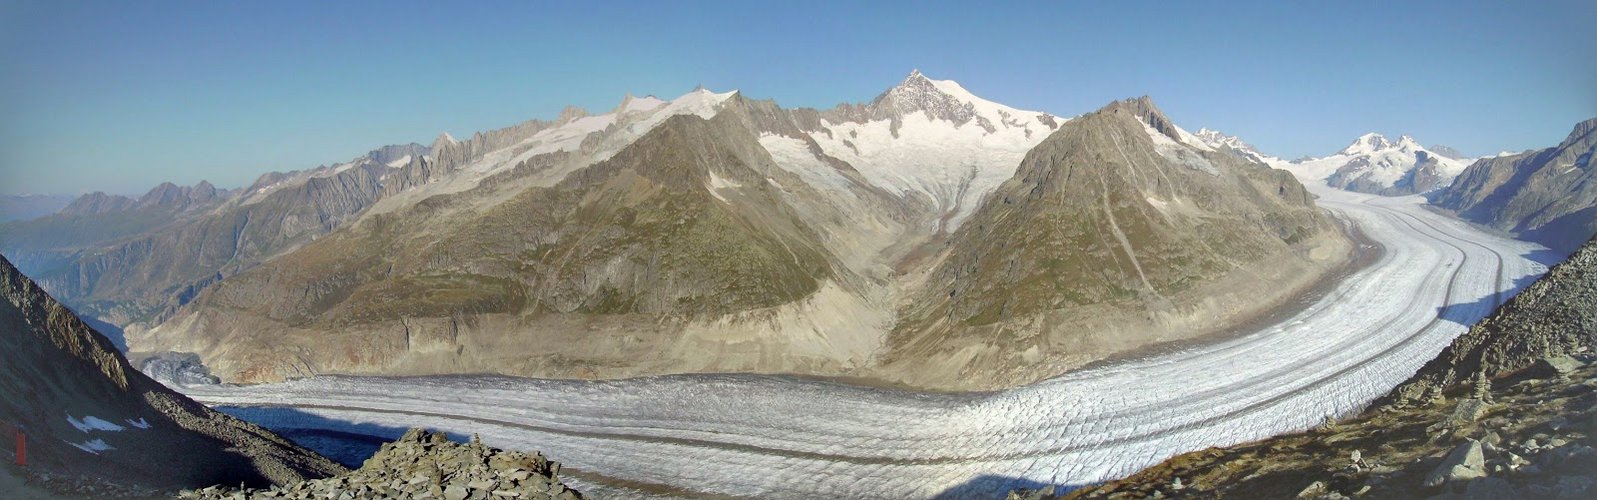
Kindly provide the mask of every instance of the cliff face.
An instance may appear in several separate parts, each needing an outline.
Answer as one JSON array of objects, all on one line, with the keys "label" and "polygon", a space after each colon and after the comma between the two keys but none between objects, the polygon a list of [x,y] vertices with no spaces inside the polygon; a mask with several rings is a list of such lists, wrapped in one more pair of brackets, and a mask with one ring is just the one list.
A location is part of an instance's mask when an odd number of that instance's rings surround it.
[{"label": "cliff face", "polygon": [[[1070,496],[1086,498],[1163,495],[1340,498],[1365,495],[1383,498],[1414,498],[1440,494],[1476,498],[1588,498],[1597,493],[1597,240],[1592,240],[1455,341],[1414,376],[1362,414],[1306,432],[1233,447],[1211,449],[1182,455],[1125,479],[1076,491]],[[1048,498],[1043,492],[1023,492],[1033,498]]]},{"label": "cliff face", "polygon": [[23,427],[28,437],[29,470],[35,472],[84,475],[114,483],[156,488],[175,488],[221,483],[284,483],[341,472],[340,466],[256,426],[216,412],[173,391],[134,370],[105,337],[93,330],[0,257],[0,350],[6,361],[0,364],[0,421]]},{"label": "cliff face", "polygon": [[1451,186],[1431,195],[1432,203],[1456,212],[1464,218],[1517,234],[1528,239],[1540,242],[1559,252],[1570,252],[1597,233],[1597,166],[1593,166],[1593,156],[1597,146],[1597,118],[1578,123],[1560,145],[1542,150],[1480,160],[1468,167]]}]

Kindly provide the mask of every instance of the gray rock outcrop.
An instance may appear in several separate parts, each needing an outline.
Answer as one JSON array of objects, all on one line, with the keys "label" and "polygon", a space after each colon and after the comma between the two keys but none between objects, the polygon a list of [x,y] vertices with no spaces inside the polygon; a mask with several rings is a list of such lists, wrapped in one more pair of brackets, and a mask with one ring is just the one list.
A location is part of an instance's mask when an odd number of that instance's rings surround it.
[{"label": "gray rock outcrop", "polygon": [[491,448],[475,440],[466,444],[452,442],[442,434],[412,428],[398,440],[385,444],[358,469],[343,475],[262,489],[239,489],[217,486],[181,492],[178,498],[211,500],[266,498],[311,499],[361,498],[429,498],[450,500],[495,499],[575,500],[583,498],[581,493],[566,486],[559,479],[560,465],[535,452],[528,453]]}]

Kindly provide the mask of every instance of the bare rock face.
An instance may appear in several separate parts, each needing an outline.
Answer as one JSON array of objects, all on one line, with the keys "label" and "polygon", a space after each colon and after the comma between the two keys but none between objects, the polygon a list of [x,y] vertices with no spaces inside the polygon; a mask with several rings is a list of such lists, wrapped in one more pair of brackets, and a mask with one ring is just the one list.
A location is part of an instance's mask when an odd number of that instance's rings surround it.
[{"label": "bare rock face", "polygon": [[337,464],[254,425],[214,411],[171,390],[133,369],[109,342],[20,273],[5,259],[0,257],[0,351],[6,360],[0,364],[0,421],[21,427],[28,440],[28,473],[36,475],[78,475],[109,483],[159,489],[172,489],[219,483],[280,484],[342,472]]},{"label": "bare rock face", "polygon": [[1430,200],[1435,204],[1457,212],[1461,217],[1517,234],[1542,243],[1559,252],[1570,252],[1597,233],[1597,166],[1593,166],[1593,156],[1597,146],[1597,118],[1578,123],[1564,141],[1555,147],[1513,155],[1481,159],[1467,168],[1451,186],[1432,195]]},{"label": "bare rock face", "polygon": [[470,498],[500,498],[572,500],[584,498],[581,493],[566,486],[559,479],[560,464],[546,459],[540,454],[509,451],[488,447],[475,440],[467,445],[449,441],[444,435],[420,429],[412,429],[396,441],[384,444],[378,452],[358,469],[342,475],[261,489],[237,489],[219,486],[181,492],[179,498],[215,499],[252,498],[324,499],[331,498],[439,498],[459,500]]}]

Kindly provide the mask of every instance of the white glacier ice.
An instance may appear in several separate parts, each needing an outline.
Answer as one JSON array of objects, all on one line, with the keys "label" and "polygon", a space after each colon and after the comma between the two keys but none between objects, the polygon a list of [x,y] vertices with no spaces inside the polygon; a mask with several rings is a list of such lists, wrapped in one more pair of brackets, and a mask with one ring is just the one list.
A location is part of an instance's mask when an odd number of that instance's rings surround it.
[{"label": "white glacier ice", "polygon": [[1079,485],[1123,476],[1178,453],[1253,440],[1318,425],[1328,417],[1353,413],[1406,378],[1503,299],[1546,270],[1532,258],[1542,247],[1487,234],[1424,208],[1421,197],[1379,197],[1314,186],[1320,205],[1354,225],[1384,250],[1372,265],[1351,275],[1297,315],[1250,334],[1074,372],[1028,386],[991,393],[923,393],[856,386],[794,377],[751,375],[682,375],[610,381],[562,381],[473,376],[392,378],[320,377],[268,385],[186,387],[185,392],[208,404],[235,407],[237,412],[270,428],[320,428],[397,436],[405,427],[421,425],[463,434],[479,433],[485,442],[501,447],[539,450],[566,465],[579,484],[616,478],[713,494],[780,498],[994,496],[1021,484]]}]

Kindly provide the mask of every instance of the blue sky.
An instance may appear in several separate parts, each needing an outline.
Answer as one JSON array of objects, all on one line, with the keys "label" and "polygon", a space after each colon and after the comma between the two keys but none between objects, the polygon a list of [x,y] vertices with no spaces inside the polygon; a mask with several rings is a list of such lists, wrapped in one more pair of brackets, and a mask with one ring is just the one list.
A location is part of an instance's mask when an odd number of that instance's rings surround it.
[{"label": "blue sky", "polygon": [[1426,144],[1445,143],[1471,155],[1554,145],[1576,121],[1597,116],[1597,47],[1590,35],[1597,2],[1215,2],[1017,2],[994,8],[970,3],[812,2],[468,2],[460,4],[385,2],[0,2],[0,193],[141,192],[162,181],[242,186],[266,171],[299,169],[346,160],[385,143],[428,142],[441,131],[460,136],[533,118],[552,118],[567,103],[607,111],[627,92],[674,97],[699,84],[794,106],[822,107],[869,100],[917,67],[933,78],[957,80],[974,93],[1012,106],[1069,116],[1090,111],[1113,99],[1148,94],[1177,122],[1190,129],[1210,127],[1241,136],[1271,154],[1287,157],[1329,154],[1364,132],[1409,133]]}]

